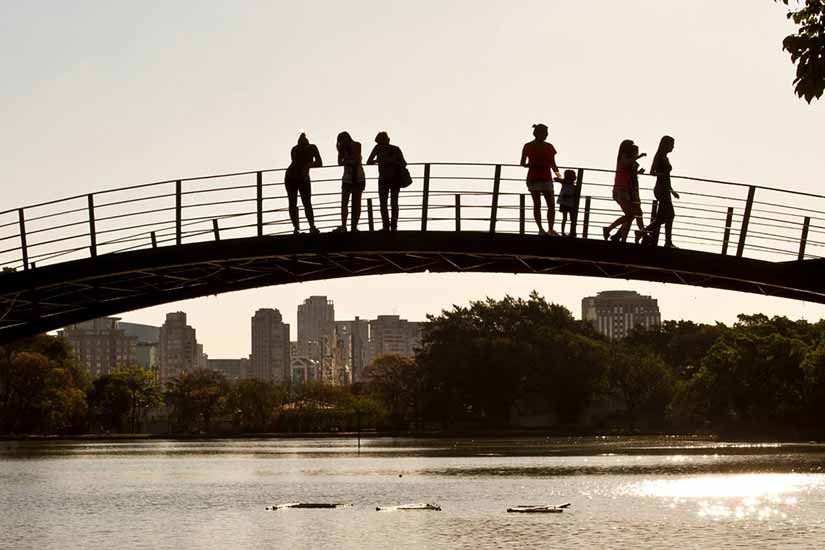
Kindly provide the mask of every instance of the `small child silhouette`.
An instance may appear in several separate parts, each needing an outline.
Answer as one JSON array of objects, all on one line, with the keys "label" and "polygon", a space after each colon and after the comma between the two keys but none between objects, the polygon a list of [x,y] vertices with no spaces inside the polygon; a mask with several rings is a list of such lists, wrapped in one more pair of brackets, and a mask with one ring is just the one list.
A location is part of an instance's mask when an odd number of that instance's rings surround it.
[{"label": "small child silhouette", "polygon": [[574,236],[572,232],[573,228],[573,220],[575,219],[577,206],[576,203],[576,181],[577,177],[575,171],[571,170],[565,170],[563,178],[555,178],[555,181],[561,183],[561,189],[558,198],[559,210],[563,216],[561,228],[561,234],[565,236],[565,229],[568,217],[570,214],[571,222],[571,231],[570,236]]}]

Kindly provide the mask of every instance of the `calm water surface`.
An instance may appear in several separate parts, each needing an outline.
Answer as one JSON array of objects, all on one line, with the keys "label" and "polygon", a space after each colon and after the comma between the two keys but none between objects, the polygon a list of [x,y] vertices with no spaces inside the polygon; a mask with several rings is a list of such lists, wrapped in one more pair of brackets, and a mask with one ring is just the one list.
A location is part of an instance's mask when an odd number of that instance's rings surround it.
[{"label": "calm water surface", "polygon": [[[380,438],[364,440],[358,455],[355,439],[327,439],[24,443],[0,442],[0,548],[22,549],[217,548],[739,548],[825,548],[825,445],[739,444],[685,438],[618,438],[450,440]],[[265,511],[267,505],[296,501],[334,501],[354,504],[344,509]],[[505,513],[510,505],[572,502],[572,507],[563,514],[529,515]],[[408,502],[437,502],[442,512],[376,512],[374,507]]]}]

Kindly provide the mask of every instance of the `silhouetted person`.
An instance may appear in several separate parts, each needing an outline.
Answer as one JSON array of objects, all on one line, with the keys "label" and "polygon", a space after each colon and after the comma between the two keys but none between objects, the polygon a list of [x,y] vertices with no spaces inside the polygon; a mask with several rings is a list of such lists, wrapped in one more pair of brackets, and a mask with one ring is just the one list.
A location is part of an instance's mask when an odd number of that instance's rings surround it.
[{"label": "silhouetted person", "polygon": [[[382,131],[375,136],[375,145],[367,160],[367,165],[378,164],[379,178],[378,185],[383,231],[397,231],[399,206],[398,202],[403,170],[407,164],[399,147],[390,144],[390,139],[386,132]],[[391,217],[388,211],[388,198],[391,203]]]},{"label": "silhouetted person", "polygon": [[[614,181],[613,198],[621,208],[623,214],[608,226],[603,228],[604,238],[623,242],[626,238],[630,225],[636,216],[636,212],[631,191],[634,180],[638,181],[638,164],[637,159],[646,155],[638,155],[638,148],[632,140],[626,139],[621,142],[618,153]],[[611,237],[610,232],[620,225],[621,229]]]},{"label": "silhouetted person", "polygon": [[[644,231],[645,242],[652,243],[652,236],[664,224],[666,233],[665,247],[674,247],[672,240],[672,227],[675,214],[671,197],[678,199],[680,195],[672,189],[670,176],[672,168],[668,155],[674,150],[675,142],[673,137],[665,135],[661,139],[656,153],[652,162],[650,173],[657,177],[654,189],[654,194],[658,202],[658,206],[655,219]],[[637,241],[639,236],[637,231]]]},{"label": "silhouetted person", "polygon": [[528,168],[526,184],[532,198],[534,218],[541,234],[546,234],[542,226],[541,199],[543,195],[547,205],[548,230],[550,235],[558,235],[553,228],[555,212],[554,201],[553,174],[560,177],[555,158],[557,152],[553,145],[547,142],[548,128],[545,124],[533,124],[533,131],[534,140],[525,144],[522,151],[520,165]]},{"label": "silhouetted person", "polygon": [[561,189],[558,198],[559,211],[562,213],[561,235],[565,235],[565,228],[569,214],[571,221],[571,231],[570,236],[575,236],[573,230],[577,212],[576,195],[576,181],[577,177],[575,171],[571,170],[565,170],[563,178],[558,178],[555,180],[561,183]]},{"label": "silhouetted person", "polygon": [[[643,214],[641,204],[638,174],[644,173],[644,169],[640,169],[640,164],[634,159],[633,169],[630,173],[630,189],[633,213],[639,232],[643,232],[645,227],[643,220]],[[646,156],[646,154],[639,154],[639,150],[638,146],[634,144],[631,149],[631,155],[636,159]],[[624,227],[622,240],[625,240],[630,229],[632,222]],[[640,235],[636,235],[635,242],[639,242]]]},{"label": "silhouetted person", "polygon": [[362,194],[365,188],[366,180],[362,164],[362,150],[361,143],[353,140],[348,132],[344,131],[338,134],[336,146],[338,151],[338,164],[344,167],[342,182],[341,209],[341,226],[334,231],[347,231],[348,206],[350,197],[352,197],[352,214],[351,223],[352,231],[358,231],[357,227],[360,216]]},{"label": "silhouetted person", "polygon": [[311,182],[309,174],[310,168],[322,166],[322,160],[317,147],[307,139],[305,133],[301,133],[295,146],[291,150],[291,162],[285,173],[285,185],[288,197],[289,215],[296,234],[300,233],[300,224],[297,203],[298,194],[300,194],[301,200],[311,233],[319,233],[314,223],[314,216],[311,201]]}]

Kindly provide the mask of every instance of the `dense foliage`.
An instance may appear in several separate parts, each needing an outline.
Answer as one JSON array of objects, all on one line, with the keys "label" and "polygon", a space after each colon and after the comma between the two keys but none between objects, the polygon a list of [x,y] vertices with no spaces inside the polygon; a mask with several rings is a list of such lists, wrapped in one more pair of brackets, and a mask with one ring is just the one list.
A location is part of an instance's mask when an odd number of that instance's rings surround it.
[{"label": "dense foliage", "polygon": [[796,64],[796,76],[794,83],[796,94],[810,103],[814,98],[819,99],[825,90],[825,0],[781,0],[789,9],[787,16],[798,27],[797,32],[786,37],[783,42],[783,49],[790,54],[792,62]]},{"label": "dense foliage", "polygon": [[0,347],[0,433],[48,433],[82,431],[87,411],[85,392],[89,384],[87,372],[72,361],[70,348],[63,341],[47,336],[40,336]]},{"label": "dense foliage", "polygon": [[825,405],[825,324],[756,315],[743,315],[731,326],[668,321],[653,329],[636,331],[622,341],[610,341],[595,332],[590,324],[575,320],[569,311],[534,294],[527,300],[511,298],[473,302],[431,316],[415,358],[386,355],[378,358],[365,370],[365,380],[349,388],[315,384],[284,386],[252,379],[229,381],[218,371],[198,370],[182,374],[161,391],[151,374],[135,366],[116,371],[89,383],[85,371],[73,362],[65,341],[44,336],[0,348],[0,429],[3,433],[30,434],[97,432],[138,432],[152,422],[154,431],[192,434],[331,431],[360,430],[502,429],[555,426],[557,430],[714,432],[729,435],[797,438],[825,436],[818,419]]}]

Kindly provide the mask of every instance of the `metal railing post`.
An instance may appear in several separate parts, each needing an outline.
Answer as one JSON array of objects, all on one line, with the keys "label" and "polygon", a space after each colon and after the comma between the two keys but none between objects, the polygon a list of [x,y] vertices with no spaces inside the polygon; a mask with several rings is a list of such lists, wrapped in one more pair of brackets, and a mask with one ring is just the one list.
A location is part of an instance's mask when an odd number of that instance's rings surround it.
[{"label": "metal railing post", "polygon": [[496,164],[495,168],[493,190],[490,219],[490,227],[489,232],[494,233],[495,232],[497,217],[497,213],[499,198],[501,174],[501,164]]},{"label": "metal railing post", "polygon": [[461,230],[461,194],[455,194],[455,230],[459,233]]},{"label": "metal railing post", "polygon": [[580,204],[581,192],[582,184],[583,186],[584,169],[579,168],[577,172],[576,190],[575,197],[575,206],[570,217],[571,226],[570,233],[571,237],[576,237],[577,229],[577,221]]},{"label": "metal railing post", "polygon": [[150,236],[152,248],[157,248],[157,243],[156,234],[153,230],[150,234]]},{"label": "metal railing post", "polygon": [[262,172],[256,172],[257,194],[257,233],[259,237],[263,236],[263,181]]},{"label": "metal railing post", "polygon": [[427,231],[428,213],[428,204],[430,180],[430,163],[424,164],[423,189],[422,208],[421,231]]},{"label": "metal railing post", "polygon": [[737,249],[737,257],[741,257],[744,251],[749,221],[751,214],[754,198],[756,187],[750,186],[749,188],[747,201],[739,237],[739,241]]},{"label": "metal railing post", "polygon": [[798,258],[799,261],[803,261],[805,256],[805,252],[810,223],[810,217],[806,216],[804,219],[799,249]]},{"label": "metal railing post", "polygon": [[96,233],[95,223],[94,206],[94,195],[89,193],[88,198],[88,212],[90,236],[90,253],[93,258],[97,256]]},{"label": "metal railing post", "polygon": [[519,233],[523,235],[525,232],[525,194],[520,194],[519,201]]},{"label": "metal railing post", "polygon": [[176,244],[181,246],[182,242],[182,183],[180,180],[176,182]]},{"label": "metal railing post", "polygon": [[733,219],[734,207],[728,207],[727,214],[724,231],[723,241],[721,255],[727,255]]},{"label": "metal railing post", "polygon": [[367,198],[367,203],[368,225],[369,231],[374,231],[374,225],[373,206],[373,202],[372,198]]},{"label": "metal railing post", "polygon": [[19,226],[20,236],[23,267],[24,271],[29,269],[27,245],[24,209],[20,208],[18,211],[19,216]]},{"label": "metal railing post", "polygon": [[217,219],[213,219],[212,221],[214,237],[215,237],[215,241],[220,241],[220,239],[219,224]]},{"label": "metal railing post", "polygon": [[589,222],[591,206],[591,197],[587,195],[585,202],[585,209],[584,216],[582,224],[582,238],[587,239],[588,237]]}]

